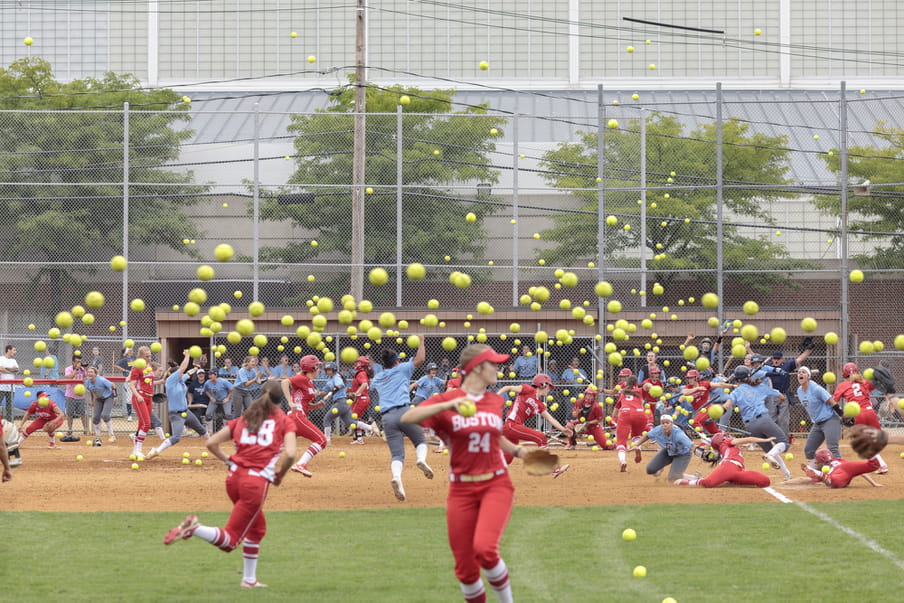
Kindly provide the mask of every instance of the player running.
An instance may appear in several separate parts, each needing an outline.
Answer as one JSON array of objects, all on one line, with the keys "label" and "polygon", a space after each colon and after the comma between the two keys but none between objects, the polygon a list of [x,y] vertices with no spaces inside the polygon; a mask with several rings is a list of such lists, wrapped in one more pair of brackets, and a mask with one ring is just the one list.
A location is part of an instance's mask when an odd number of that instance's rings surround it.
[{"label": "player running", "polygon": [[450,452],[450,487],[447,499],[446,517],[449,542],[455,561],[455,573],[465,600],[471,602],[482,602],[486,600],[485,588],[481,576],[481,568],[500,601],[512,601],[511,584],[506,564],[499,554],[499,544],[512,510],[514,489],[502,456],[521,458],[526,453],[503,435],[502,414],[506,399],[486,389],[496,385],[499,365],[509,359],[509,355],[497,353],[483,343],[465,347],[461,355],[463,381],[460,387],[429,398],[400,416],[403,424],[417,424],[432,429],[448,444]]},{"label": "player running", "polygon": [[771,443],[775,437],[765,438],[752,437],[738,438],[733,438],[720,431],[713,436],[710,442],[710,447],[717,454],[712,462],[718,462],[718,467],[706,477],[701,479],[681,479],[674,481],[675,485],[696,486],[711,488],[724,484],[749,485],[764,488],[770,485],[770,478],[766,475],[759,472],[746,470],[740,446],[752,443]]},{"label": "player running", "polygon": [[[355,374],[352,383],[349,396],[353,399],[353,403],[351,407],[351,415],[354,420],[363,420],[370,405],[369,386],[374,374],[370,364],[370,359],[366,356],[359,356],[352,367]],[[353,443],[364,443],[363,439],[365,431],[356,425]],[[373,423],[371,427],[375,427],[377,423]],[[379,436],[379,430],[374,434]]]},{"label": "player running", "polygon": [[[524,423],[531,417],[541,416],[555,428],[567,436],[573,435],[571,431],[562,425],[549,413],[543,400],[547,397],[554,386],[551,379],[548,375],[541,373],[534,376],[530,385],[503,386],[497,393],[503,396],[509,392],[514,392],[516,397],[504,423],[503,434],[514,444],[524,441],[534,442],[542,449],[548,447],[548,438],[544,433],[527,427]],[[563,464],[555,469],[551,475],[554,479],[566,471],[571,465]],[[507,454],[505,458],[507,463],[512,463],[513,456]]]},{"label": "player running", "polygon": [[[855,425],[866,425],[880,430],[878,417],[873,407],[870,392],[876,388],[860,374],[858,366],[854,363],[850,362],[843,366],[842,376],[845,380],[838,385],[833,394],[832,400],[835,404],[843,400],[847,402],[854,402],[860,406],[860,411],[855,419]],[[882,474],[887,473],[888,467],[880,455],[877,455],[880,465],[877,473]]]},{"label": "player running", "polygon": [[[20,433],[18,441],[20,445],[33,432],[42,429],[49,434],[49,449],[59,449],[63,448],[55,442],[55,431],[62,427],[66,415],[49,396],[46,392],[40,390],[37,394],[37,400],[30,405],[23,416],[18,427]],[[23,426],[28,416],[35,416],[34,420],[23,430]]]},{"label": "player running", "polygon": [[[294,425],[280,409],[281,397],[280,385],[276,382],[269,382],[263,386],[263,393],[242,416],[232,420],[208,440],[207,449],[230,467],[226,482],[227,492],[234,505],[225,528],[201,525],[196,515],[188,515],[179,525],[168,532],[163,541],[167,545],[196,536],[228,553],[241,545],[243,549],[243,571],[242,588],[266,587],[257,580],[256,572],[260,543],[266,533],[266,523],[263,508],[270,484],[279,485],[295,459],[296,449]],[[229,457],[220,446],[230,440],[235,443],[235,453]]]},{"label": "player running", "polygon": [[398,501],[406,501],[406,496],[401,477],[404,465],[405,451],[404,439],[406,435],[415,447],[416,457],[416,465],[428,479],[433,479],[434,473],[426,462],[428,448],[422,427],[399,421],[410,405],[409,387],[414,369],[424,363],[425,351],[423,336],[419,336],[419,345],[414,357],[410,361],[401,363],[397,352],[391,349],[382,349],[381,354],[381,363],[384,368],[371,380],[371,388],[375,390],[379,397],[383,429],[386,441],[391,453],[391,486]]},{"label": "player running", "polygon": [[182,363],[174,369],[165,381],[165,386],[168,403],[168,408],[171,430],[171,435],[163,440],[159,446],[151,449],[146,458],[150,460],[159,455],[168,448],[176,444],[181,440],[184,429],[186,425],[206,439],[210,438],[209,433],[196,414],[189,411],[187,398],[188,388],[185,382],[188,378],[185,373],[190,360],[189,350],[184,350],[184,355]]},{"label": "player running", "polygon": [[316,389],[312,381],[318,374],[321,363],[315,355],[307,355],[302,357],[299,364],[300,372],[292,377],[280,381],[281,389],[285,398],[292,401],[292,410],[289,414],[289,419],[294,423],[296,436],[304,438],[312,442],[299,461],[292,466],[292,470],[310,479],[314,474],[308,469],[307,464],[328,445],[326,437],[314,423],[307,416],[310,411],[324,406],[322,399],[315,402],[316,396]]},{"label": "player running", "polygon": [[[613,420],[616,424],[616,450],[620,465],[620,472],[627,472],[626,452],[629,436],[636,442],[652,427],[652,414],[644,402],[640,390],[637,386],[637,378],[632,374],[626,377],[624,381],[624,388],[620,390],[613,414]],[[635,447],[635,463],[642,463],[642,454],[640,449]]]}]

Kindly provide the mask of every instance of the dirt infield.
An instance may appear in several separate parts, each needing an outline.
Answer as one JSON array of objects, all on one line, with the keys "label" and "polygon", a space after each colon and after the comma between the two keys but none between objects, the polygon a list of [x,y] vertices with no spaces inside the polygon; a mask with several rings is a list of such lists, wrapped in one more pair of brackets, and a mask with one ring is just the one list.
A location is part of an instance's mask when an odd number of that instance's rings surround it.
[{"label": "dirt infield", "polygon": [[[201,466],[181,464],[183,452],[189,452],[193,462],[204,450],[202,439],[189,437],[157,459],[140,463],[139,470],[131,470],[129,439],[122,435],[116,444],[104,444],[101,448],[87,447],[84,442],[64,444],[62,450],[47,450],[45,437],[31,437],[22,448],[24,464],[14,470],[14,481],[0,485],[0,507],[7,511],[223,511],[232,508],[224,490],[225,466],[209,458]],[[365,446],[349,445],[349,438],[340,437],[310,464],[315,477],[308,479],[292,472],[282,487],[272,489],[266,506],[269,510],[349,509],[415,506],[443,507],[447,489],[448,457],[430,452],[428,461],[437,473],[434,480],[427,480],[414,466],[414,451],[409,448],[403,477],[409,501],[397,503],[389,486],[389,450],[381,440],[369,437]],[[514,461],[512,468],[517,506],[571,506],[674,503],[727,503],[776,501],[770,494],[754,488],[724,487],[710,490],[678,487],[646,475],[643,464],[629,462],[628,473],[619,473],[615,451],[558,451],[563,461],[571,464],[570,470],[557,479],[528,477]],[[904,459],[899,458],[903,448],[889,448],[884,455],[891,469],[887,475],[874,477],[885,487],[873,488],[865,480],[857,479],[847,489],[831,490],[822,486],[782,487],[780,472],[769,469],[775,488],[797,501],[838,501],[904,498]],[[796,459],[789,463],[795,475],[803,475],[798,468],[804,456],[800,440],[792,449]],[[759,452],[746,452],[748,468],[759,470],[762,463]],[[708,473],[708,466],[695,459],[688,470]],[[850,459],[854,455],[843,444],[842,453]],[[146,442],[146,450],[158,442],[154,437]],[[645,452],[647,460],[655,453]]]}]

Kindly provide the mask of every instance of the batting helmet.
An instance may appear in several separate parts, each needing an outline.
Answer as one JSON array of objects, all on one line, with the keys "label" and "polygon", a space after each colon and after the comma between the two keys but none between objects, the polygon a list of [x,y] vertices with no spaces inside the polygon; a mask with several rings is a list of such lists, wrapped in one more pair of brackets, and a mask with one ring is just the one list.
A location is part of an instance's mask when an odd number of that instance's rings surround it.
[{"label": "batting helmet", "polygon": [[619,373],[617,377],[627,377],[633,375],[632,371],[628,368],[622,368]]},{"label": "batting helmet", "polygon": [[320,366],[321,362],[316,356],[312,355],[307,355],[302,357],[300,361],[300,367],[302,371],[306,373],[316,371],[318,366]]},{"label": "batting helmet", "polygon": [[324,370],[329,370],[334,371],[334,372],[338,370],[338,365],[334,362],[328,362],[323,365]]},{"label": "batting helmet", "polygon": [[554,386],[550,377],[550,376],[542,373],[535,375],[531,382],[531,385],[536,388],[547,386],[551,389],[554,389]]},{"label": "batting helmet", "polygon": [[592,388],[593,387],[588,387],[583,393],[583,403],[586,405],[596,401],[598,396],[597,391]]},{"label": "batting helmet", "polygon": [[827,464],[833,460],[834,456],[828,449],[824,448],[817,451],[815,457],[815,461],[820,464]]},{"label": "batting helmet", "polygon": [[753,354],[751,358],[751,363],[754,364],[761,364],[763,363],[765,359],[762,355],[758,354]]},{"label": "batting helmet", "polygon": [[354,364],[354,370],[360,370],[368,368],[370,365],[370,359],[365,356],[359,356]]},{"label": "batting helmet", "polygon": [[695,379],[695,380],[700,378],[700,373],[699,371],[695,369],[690,369],[692,370],[687,371],[686,376],[687,379]]},{"label": "batting helmet", "polygon": [[661,369],[656,365],[652,366],[649,371],[651,375],[654,374],[661,374]]},{"label": "batting helmet", "polygon": [[735,381],[743,382],[748,380],[750,377],[750,369],[743,365],[738,365],[734,370],[733,376]]},{"label": "batting helmet", "polygon": [[711,447],[715,450],[719,450],[721,445],[725,438],[724,432],[718,432],[712,436],[711,441]]},{"label": "batting helmet", "polygon": [[859,369],[857,365],[852,362],[848,362],[843,367],[842,374],[843,378],[848,378],[851,374],[855,373],[859,373]]},{"label": "batting helmet", "polygon": [[426,371],[434,370],[438,370],[438,365],[435,363],[430,362],[425,368]]}]

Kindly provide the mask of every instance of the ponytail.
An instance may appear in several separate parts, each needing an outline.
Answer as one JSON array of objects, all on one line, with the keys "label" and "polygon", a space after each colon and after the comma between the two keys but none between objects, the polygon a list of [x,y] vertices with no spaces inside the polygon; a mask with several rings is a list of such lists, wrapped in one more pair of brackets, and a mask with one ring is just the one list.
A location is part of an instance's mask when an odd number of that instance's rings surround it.
[{"label": "ponytail", "polygon": [[263,392],[242,415],[244,419],[249,433],[256,433],[259,429],[264,420],[268,418],[274,409],[280,407],[282,392],[281,387],[279,383],[275,381],[269,381],[263,387]]}]

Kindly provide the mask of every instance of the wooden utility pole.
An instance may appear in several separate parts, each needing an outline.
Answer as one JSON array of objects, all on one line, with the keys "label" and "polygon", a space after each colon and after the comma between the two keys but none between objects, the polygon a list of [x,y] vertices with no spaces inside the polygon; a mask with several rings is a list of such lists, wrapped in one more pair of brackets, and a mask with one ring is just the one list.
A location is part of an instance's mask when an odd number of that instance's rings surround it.
[{"label": "wooden utility pole", "polygon": [[364,259],[365,174],[366,94],[366,0],[357,0],[356,14],[355,61],[355,90],[352,195],[351,284],[351,293],[357,301],[363,297]]}]

